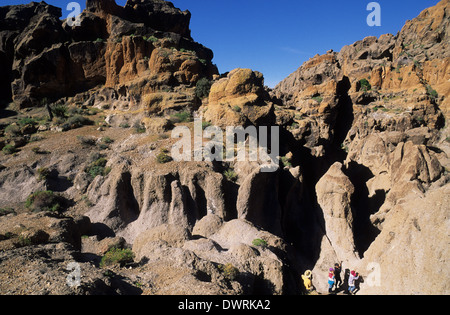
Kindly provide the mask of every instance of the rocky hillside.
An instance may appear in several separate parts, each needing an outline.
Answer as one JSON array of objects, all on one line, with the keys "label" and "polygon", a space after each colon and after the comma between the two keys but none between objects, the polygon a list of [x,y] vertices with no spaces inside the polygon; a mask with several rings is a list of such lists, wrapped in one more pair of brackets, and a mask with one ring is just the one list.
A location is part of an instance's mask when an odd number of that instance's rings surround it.
[{"label": "rocky hillside", "polygon": [[[203,77],[211,78],[218,70],[211,63],[213,52],[192,40],[189,28],[190,12],[182,12],[166,1],[127,1],[125,7],[118,6],[113,0],[102,1],[87,1],[86,8],[81,14],[79,26],[69,26],[65,21],[61,21],[61,9],[41,3],[33,2],[27,5],[11,6],[2,7],[0,12],[2,36],[1,58],[2,62],[2,99],[11,98],[19,108],[38,106],[48,101],[52,102],[65,97],[70,97],[98,86],[115,87],[114,100],[122,100],[128,104],[141,101],[139,96],[150,92],[164,91],[171,94],[176,86],[192,86]],[[173,94],[172,99],[181,98],[179,94]],[[93,95],[85,94],[85,99]],[[193,96],[188,93],[185,98]]]},{"label": "rocky hillside", "polygon": [[[241,68],[221,75],[212,63],[213,52],[190,38],[190,15],[161,0],[128,1],[123,8],[111,0],[87,1],[79,27],[60,20],[61,9],[42,3],[0,7],[0,56],[1,80],[0,159],[0,294],[306,294],[300,275],[311,269],[318,293],[327,293],[327,270],[337,262],[343,262],[343,269],[357,269],[364,280],[360,285],[360,294],[448,294],[448,229],[450,164],[449,97],[449,0],[444,0],[407,23],[397,35],[371,37],[309,60],[271,91],[264,87],[263,73]],[[170,134],[176,125],[194,129],[193,118],[203,117],[203,126],[280,126],[280,168],[274,173],[261,173],[261,162],[174,162],[170,151],[176,141]]]},{"label": "rocky hillside", "polygon": [[[369,37],[343,48],[339,52],[329,51],[324,55],[318,55],[308,61],[275,88],[272,94],[282,100],[283,106],[276,111],[277,121],[285,125],[298,142],[302,143],[318,161],[324,161],[312,179],[316,189],[310,193],[316,198],[323,216],[323,225],[327,237],[322,239],[322,245],[314,269],[324,285],[327,267],[335,260],[344,260],[344,267],[360,266],[362,275],[367,265],[379,264],[381,287],[362,286],[361,293],[429,294],[448,292],[449,287],[439,279],[449,277],[449,270],[445,265],[449,255],[445,242],[448,238],[449,188],[448,182],[450,143],[448,123],[450,86],[449,25],[450,1],[443,0],[434,7],[425,10],[416,18],[408,22],[397,35],[384,35],[379,38]],[[423,280],[434,284],[434,288],[426,289],[417,283]]]}]

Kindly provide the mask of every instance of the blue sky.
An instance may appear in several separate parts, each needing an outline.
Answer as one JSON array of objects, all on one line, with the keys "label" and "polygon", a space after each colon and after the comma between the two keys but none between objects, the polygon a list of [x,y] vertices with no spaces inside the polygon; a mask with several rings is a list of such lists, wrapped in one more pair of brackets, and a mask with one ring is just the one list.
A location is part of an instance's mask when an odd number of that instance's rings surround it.
[{"label": "blue sky", "polygon": [[[365,21],[370,12],[365,9],[372,0],[323,0],[319,1],[299,0],[172,0],[175,6],[183,10],[188,10],[192,13],[191,26],[192,36],[195,40],[212,49],[215,55],[213,62],[217,64],[219,71],[223,73],[239,67],[257,70],[264,74],[266,84],[272,87],[293,72],[304,62],[316,54],[323,54],[330,49],[338,51],[345,45],[351,44],[368,36],[378,36],[388,33],[396,34],[403,26],[406,21],[415,17],[423,10],[438,3],[438,0],[377,0],[381,7],[381,27],[369,27]],[[47,3],[63,8],[63,19],[71,12],[64,10],[68,1],[47,0]],[[0,5],[20,4],[30,2],[21,0],[0,0]],[[117,4],[124,5],[127,0],[116,0]],[[83,9],[85,1],[78,1]]]}]

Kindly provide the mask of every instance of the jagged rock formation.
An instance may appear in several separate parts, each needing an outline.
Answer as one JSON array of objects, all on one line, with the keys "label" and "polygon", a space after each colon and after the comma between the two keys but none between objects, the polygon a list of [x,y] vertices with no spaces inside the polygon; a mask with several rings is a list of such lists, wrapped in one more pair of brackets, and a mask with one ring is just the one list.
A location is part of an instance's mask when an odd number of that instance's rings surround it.
[{"label": "jagged rock formation", "polygon": [[[299,138],[306,138],[308,147],[313,148],[323,154],[323,148],[333,144],[341,145],[353,120],[357,120],[355,116],[362,112],[367,119],[368,128],[372,130],[404,130],[426,125],[433,129],[438,129],[444,126],[443,114],[447,115],[448,75],[448,42],[448,19],[446,15],[448,8],[448,1],[441,1],[437,6],[426,10],[417,18],[407,23],[397,36],[384,35],[379,38],[369,37],[345,47],[338,53],[331,51],[321,56],[317,55],[303,65],[275,88],[274,95],[282,99],[285,105],[291,109],[296,109],[288,123],[293,124],[294,134]],[[389,114],[382,115],[372,109],[380,109]],[[343,120],[348,126],[342,125]]]},{"label": "jagged rock formation", "polygon": [[[449,287],[439,281],[440,273],[449,274],[440,266],[448,255],[444,245],[446,237],[442,235],[434,240],[440,244],[429,252],[430,260],[415,262],[427,246],[421,241],[411,250],[410,246],[415,232],[420,230],[424,239],[431,237],[421,227],[402,231],[402,240],[394,241],[397,228],[403,225],[398,219],[402,210],[406,224],[410,213],[412,222],[418,222],[412,213],[431,212],[440,217],[442,205],[448,197],[444,190],[448,185],[448,142],[444,140],[448,134],[448,83],[449,1],[444,0],[407,23],[397,35],[384,35],[379,38],[369,37],[345,47],[338,53],[331,51],[324,55],[312,58],[276,87],[273,94],[282,100],[285,107],[277,112],[277,121],[287,126],[295,138],[319,158],[317,164],[325,174],[319,180],[315,177],[317,203],[323,214],[324,237],[321,243],[322,249],[314,265],[314,273],[319,275],[322,289],[326,290],[326,270],[337,261],[344,261],[344,268],[370,268],[359,271],[365,276],[371,275],[374,262],[381,270],[381,286],[365,286],[361,292],[394,293],[431,293],[421,288],[416,279],[423,277],[427,264],[436,265],[436,272],[427,269],[427,275],[446,293]],[[431,228],[444,229],[446,220],[439,221],[431,220],[426,224]],[[426,210],[421,204],[432,200]],[[404,273],[393,267],[401,264]]]},{"label": "jagged rock formation", "polygon": [[182,12],[166,1],[129,2],[123,7],[116,5],[114,1],[87,1],[86,10],[80,15],[80,25],[68,26],[67,21],[61,22],[61,9],[42,3],[32,3],[25,5],[2,7],[0,13],[2,20],[0,27],[2,31],[2,66],[6,75],[2,77],[2,99],[11,98],[21,108],[40,105],[44,98],[52,101],[79,93],[100,86],[116,88],[115,100],[121,97],[128,102],[140,102],[140,96],[152,91],[177,85],[193,85],[202,77],[210,77],[218,71],[211,63],[213,56],[212,51],[191,40],[189,27],[190,12]]},{"label": "jagged rock formation", "polygon": [[[61,10],[41,2],[0,8],[0,36],[1,102],[15,102],[9,109],[26,109],[16,117],[1,119],[0,145],[5,153],[0,156],[0,293],[19,294],[304,294],[300,275],[306,270],[313,270],[313,282],[319,292],[327,292],[327,270],[337,262],[343,262],[343,268],[357,269],[365,280],[360,293],[448,293],[448,230],[450,150],[448,121],[449,1],[445,0],[421,13],[397,34],[366,38],[335,52],[313,57],[271,91],[266,90],[262,73],[240,68],[218,77],[211,51],[191,39],[189,27],[190,15],[161,0],[128,1],[123,8],[111,0],[88,1],[77,27],[60,20]],[[176,140],[170,138],[170,130],[178,124],[193,129],[192,117],[201,117],[208,123],[219,126],[280,126],[280,168],[274,173],[262,173],[260,162],[174,162],[168,155]],[[100,267],[100,259],[112,249],[131,249],[135,258],[124,268],[117,266]],[[83,275],[79,286],[67,286],[67,265],[76,261]],[[41,122],[48,106],[65,106],[53,121]],[[57,120],[69,121],[74,112],[76,129],[61,127]],[[197,94],[202,77],[209,79],[210,91]],[[97,125],[76,124],[88,112]],[[52,208],[54,212],[32,212]]]},{"label": "jagged rock formation", "polygon": [[243,126],[254,125],[256,126],[265,125],[269,126],[274,124],[274,105],[264,87],[264,79],[261,73],[252,71],[251,69],[235,69],[228,74],[226,78],[223,78],[217,81],[212,85],[208,101],[200,111],[203,112],[205,120],[212,122],[213,125],[220,126]]}]

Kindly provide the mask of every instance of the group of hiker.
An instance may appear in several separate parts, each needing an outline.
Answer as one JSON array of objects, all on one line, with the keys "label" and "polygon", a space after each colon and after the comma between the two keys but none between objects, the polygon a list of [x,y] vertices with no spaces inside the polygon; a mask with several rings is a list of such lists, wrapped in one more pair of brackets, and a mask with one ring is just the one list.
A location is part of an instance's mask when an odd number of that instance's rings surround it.
[{"label": "group of hiker", "polygon": [[[360,275],[354,270],[350,271],[349,269],[346,269],[344,275],[344,282],[341,277],[342,269],[342,263],[336,263],[333,267],[329,269],[328,276],[328,293],[331,294],[343,291],[348,294],[355,294],[358,289],[357,284],[360,279]],[[312,272],[308,269],[302,276],[303,281],[305,288],[308,293],[313,292],[315,289],[312,283]]]}]

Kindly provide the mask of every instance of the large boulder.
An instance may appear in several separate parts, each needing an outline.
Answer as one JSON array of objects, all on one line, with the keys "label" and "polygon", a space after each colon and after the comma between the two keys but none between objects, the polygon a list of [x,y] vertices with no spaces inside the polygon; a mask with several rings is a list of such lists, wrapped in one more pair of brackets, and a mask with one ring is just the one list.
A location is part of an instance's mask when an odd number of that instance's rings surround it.
[{"label": "large boulder", "polygon": [[278,198],[278,184],[279,179],[277,173],[265,173],[260,171],[260,168],[256,168],[253,172],[244,179],[239,189],[236,206],[238,218],[247,220],[275,234],[281,235],[281,221],[282,213]]},{"label": "large boulder", "polygon": [[264,87],[264,79],[261,73],[247,69],[235,69],[229,73],[225,78],[221,78],[213,84],[210,91],[208,104],[204,106],[203,117],[214,125],[223,127],[227,126],[270,125],[274,123],[274,104],[271,102],[270,97]]},{"label": "large boulder", "polygon": [[444,240],[448,239],[448,208],[450,192],[450,186],[446,185],[430,192],[424,197],[417,195],[392,208],[387,216],[382,231],[365,254],[359,269],[365,280],[364,286],[361,286],[361,294],[448,294],[450,290],[448,282],[449,272],[447,265],[447,260],[450,255],[449,249]]},{"label": "large boulder", "polygon": [[133,246],[133,251],[136,255],[136,259],[139,260],[143,257],[148,256],[148,250],[146,246],[151,243],[157,241],[164,241],[168,246],[175,247],[182,247],[185,242],[191,238],[189,230],[179,226],[167,224],[163,224],[163,225],[150,229],[139,234],[134,241]]},{"label": "large boulder", "polygon": [[343,165],[337,161],[319,181],[316,186],[317,201],[323,212],[325,227],[325,232],[326,236],[334,250],[339,261],[351,262],[357,259],[353,234],[353,216],[351,202],[352,196],[355,191],[354,186],[348,177],[342,171]]}]

